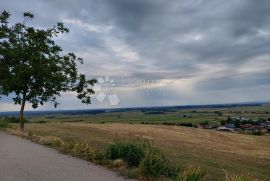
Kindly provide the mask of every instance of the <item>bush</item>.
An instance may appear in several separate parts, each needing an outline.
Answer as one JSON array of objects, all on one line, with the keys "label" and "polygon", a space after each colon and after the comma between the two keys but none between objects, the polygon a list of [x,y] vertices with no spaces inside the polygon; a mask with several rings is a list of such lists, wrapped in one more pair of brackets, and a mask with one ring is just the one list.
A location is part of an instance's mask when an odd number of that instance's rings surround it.
[{"label": "bush", "polygon": [[178,123],[177,126],[182,126],[189,127],[193,127],[193,124],[191,123]]},{"label": "bush", "polygon": [[142,147],[140,144],[136,144],[136,143],[117,140],[118,141],[114,141],[114,143],[109,146],[106,152],[106,155],[107,159],[113,160],[118,159],[122,159],[130,166],[137,166],[141,163],[140,162],[144,155],[144,152]]},{"label": "bush", "polygon": [[251,175],[247,174],[240,173],[242,174],[231,174],[233,175],[226,174],[226,181],[255,181],[258,179],[253,178]]},{"label": "bush", "polygon": [[45,124],[48,122],[44,120],[40,120],[33,123],[38,123]]},{"label": "bush", "polygon": [[199,125],[209,125],[209,121],[207,120],[200,122]]},{"label": "bush", "polygon": [[71,142],[67,142],[69,143],[65,143],[61,148],[60,151],[61,153],[65,153],[70,154],[74,148],[75,144],[76,143]]},{"label": "bush", "polygon": [[5,120],[0,119],[0,128],[8,128],[9,126],[8,122]]},{"label": "bush", "polygon": [[[74,156],[77,156],[84,159],[91,161],[94,159],[98,160],[99,158],[97,157],[101,157],[101,154],[98,153],[93,151],[88,144],[80,143],[69,142],[63,143],[59,140],[59,142],[55,142],[54,146],[60,148],[60,152],[66,154],[70,154]],[[103,157],[104,159],[104,156]]]},{"label": "bush", "polygon": [[145,156],[141,162],[139,168],[140,171],[142,175],[147,176],[152,176],[157,177],[161,176],[170,177],[176,177],[178,172],[178,168],[171,166],[169,160],[168,161],[165,157],[158,149],[154,148],[149,148],[145,154]]},{"label": "bush", "polygon": [[[6,117],[5,120],[6,122],[11,123],[20,123],[20,119],[15,117]],[[24,118],[24,123],[27,123],[29,121],[25,119]]]},{"label": "bush", "polygon": [[27,134],[29,137],[33,137],[34,134],[32,130],[29,130]]},{"label": "bush", "polygon": [[255,135],[260,136],[264,134],[261,132],[262,131],[257,130],[253,131],[252,130],[252,135]]},{"label": "bush", "polygon": [[204,170],[201,169],[196,167],[188,166],[179,177],[177,180],[178,181],[201,181],[205,179],[205,175],[206,175]]},{"label": "bush", "polygon": [[94,154],[93,158],[94,156],[94,160],[99,161],[106,159],[105,158],[105,156],[103,152],[99,151],[95,151]]}]

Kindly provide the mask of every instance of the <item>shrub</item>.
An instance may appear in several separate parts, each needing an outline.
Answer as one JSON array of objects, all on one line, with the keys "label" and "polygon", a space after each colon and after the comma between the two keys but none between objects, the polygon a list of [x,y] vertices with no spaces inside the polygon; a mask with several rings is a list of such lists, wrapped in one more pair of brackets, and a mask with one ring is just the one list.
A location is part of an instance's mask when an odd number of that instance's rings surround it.
[{"label": "shrub", "polygon": [[[20,119],[15,117],[6,117],[5,120],[6,122],[11,123],[20,123]],[[29,121],[25,119],[24,118],[24,123],[27,123]]]},{"label": "shrub", "polygon": [[166,122],[161,123],[164,125],[170,125],[171,126],[176,125],[176,123]]},{"label": "shrub", "polygon": [[199,125],[209,125],[209,121],[207,120],[200,122]]},{"label": "shrub", "polygon": [[144,155],[144,153],[143,149],[141,145],[135,143],[118,140],[117,139],[114,143],[109,146],[106,152],[106,155],[107,159],[113,160],[118,159],[122,159],[130,166],[137,166],[141,163],[140,162]]},{"label": "shrub", "polygon": [[48,122],[44,120],[40,120],[34,123],[39,123],[44,124]]},{"label": "shrub", "polygon": [[196,167],[188,166],[182,173],[178,178],[177,181],[200,181],[205,180],[205,174],[206,176],[205,172],[206,173],[205,171],[201,169]]},{"label": "shrub", "polygon": [[193,124],[191,123],[178,123],[177,126],[182,126],[189,127],[193,127]]},{"label": "shrub", "polygon": [[150,148],[146,151],[145,155],[140,164],[139,169],[142,175],[147,176],[152,176],[157,177],[161,176],[172,177],[176,177],[178,172],[178,168],[171,166],[170,162],[165,157],[157,148]]},{"label": "shrub", "polygon": [[68,142],[64,144],[61,148],[60,152],[65,153],[71,153],[74,148],[75,144],[76,143],[70,142]]},{"label": "shrub", "polygon": [[88,144],[80,143],[75,143],[74,145],[73,143],[73,149],[71,144],[70,146],[71,152],[75,155],[80,156],[78,157],[89,159],[87,160],[92,160],[92,159],[94,155],[94,154],[92,150]]},{"label": "shrub", "polygon": [[255,181],[258,179],[253,178],[251,175],[247,174],[240,173],[242,174],[231,174],[233,175],[226,174],[226,181]]},{"label": "shrub", "polygon": [[109,161],[107,160],[105,155],[104,152],[100,151],[95,151],[93,155],[93,159],[92,160],[96,161],[94,162],[102,165],[108,165],[109,163]]},{"label": "shrub", "polygon": [[0,119],[0,128],[8,128],[9,126],[8,122],[5,120]]},{"label": "shrub", "polygon": [[62,143],[60,139],[56,139],[52,140],[52,146],[55,147],[59,147],[63,144]]},{"label": "shrub", "polygon": [[261,132],[262,131],[257,130],[253,131],[252,130],[252,135],[255,135],[260,136],[264,134]]},{"label": "shrub", "polygon": [[32,130],[29,130],[27,134],[29,137],[33,137],[34,134]]}]

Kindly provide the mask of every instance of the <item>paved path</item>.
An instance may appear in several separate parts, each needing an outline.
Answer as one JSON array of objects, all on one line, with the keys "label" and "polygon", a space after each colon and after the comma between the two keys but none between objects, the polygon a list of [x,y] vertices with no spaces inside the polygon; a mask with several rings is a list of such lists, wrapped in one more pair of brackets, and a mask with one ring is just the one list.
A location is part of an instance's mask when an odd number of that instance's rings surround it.
[{"label": "paved path", "polygon": [[117,174],[102,167],[97,166],[88,162],[75,158],[66,155],[60,154],[55,150],[36,144],[24,139],[10,135],[1,131],[0,132],[0,181],[123,181],[124,179],[117,176]]}]

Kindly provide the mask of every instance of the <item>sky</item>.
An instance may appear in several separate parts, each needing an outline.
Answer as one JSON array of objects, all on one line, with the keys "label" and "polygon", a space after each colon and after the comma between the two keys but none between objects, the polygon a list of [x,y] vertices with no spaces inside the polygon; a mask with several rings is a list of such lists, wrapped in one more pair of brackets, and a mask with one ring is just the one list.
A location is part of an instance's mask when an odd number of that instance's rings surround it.
[{"label": "sky", "polygon": [[[72,93],[63,94],[59,99],[60,105],[57,109],[84,109],[130,107],[205,104],[215,104],[239,102],[264,101],[270,101],[270,19],[270,0],[149,0],[15,0],[0,0],[0,10],[8,10],[12,15],[10,22],[14,23],[22,20],[22,12],[32,12],[36,17],[28,24],[37,28],[49,28],[61,20],[70,30],[70,32],[54,40],[67,52],[73,52],[84,59],[84,64],[79,66],[79,70],[90,78],[94,77],[99,80],[95,87],[96,93],[92,99],[92,105],[83,105],[76,98],[76,94]],[[11,111],[18,110],[19,106],[14,106],[10,97],[0,99],[0,111]],[[42,110],[50,110],[54,107],[49,103],[37,109]],[[26,109],[32,110],[31,105],[27,104]]]}]

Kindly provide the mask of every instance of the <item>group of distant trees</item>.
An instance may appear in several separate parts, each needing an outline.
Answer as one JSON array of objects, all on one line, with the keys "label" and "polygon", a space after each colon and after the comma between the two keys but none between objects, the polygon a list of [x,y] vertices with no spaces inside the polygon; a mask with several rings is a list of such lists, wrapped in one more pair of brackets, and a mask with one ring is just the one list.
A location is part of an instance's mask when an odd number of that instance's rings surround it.
[{"label": "group of distant trees", "polygon": [[54,38],[61,34],[68,33],[69,29],[65,27],[63,23],[59,22],[54,27],[46,29],[40,29],[26,25],[26,23],[34,18],[33,14],[29,12],[23,13],[24,21],[14,24],[9,23],[10,14],[7,10],[0,13],[0,96],[10,96],[15,104],[20,106],[20,126],[21,130],[24,130],[24,113],[25,105],[27,102],[31,104],[33,108],[37,108],[38,106],[48,102],[54,103],[55,108],[58,104],[57,99],[62,92],[76,92],[78,93],[77,97],[81,100],[82,103],[90,104],[91,102],[90,98],[93,93],[92,87],[96,81],[95,79],[87,79],[86,75],[78,73],[77,63],[83,63],[83,59],[79,58],[73,53],[64,54],[62,48],[54,42]]}]

